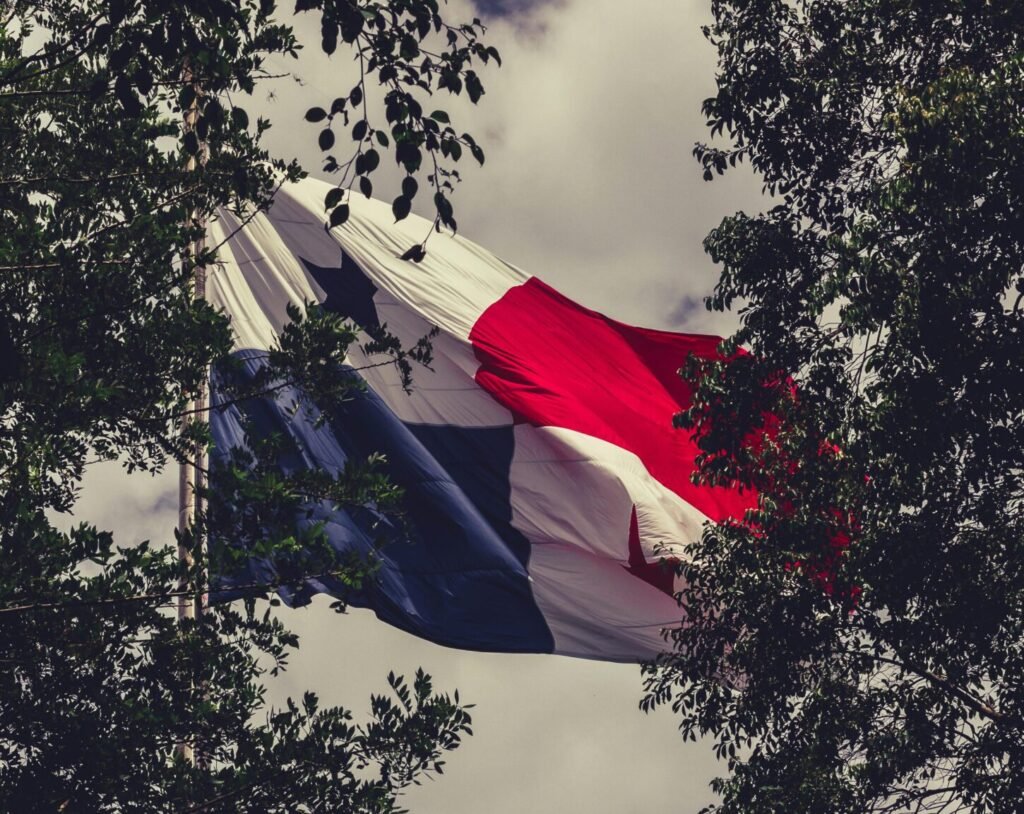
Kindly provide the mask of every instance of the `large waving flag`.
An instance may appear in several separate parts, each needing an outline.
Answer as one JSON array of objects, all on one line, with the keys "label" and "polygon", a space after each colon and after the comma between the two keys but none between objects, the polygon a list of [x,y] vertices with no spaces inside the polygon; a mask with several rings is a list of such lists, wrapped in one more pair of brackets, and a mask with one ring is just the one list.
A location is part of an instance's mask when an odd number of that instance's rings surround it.
[{"label": "large waving flag", "polygon": [[[290,409],[299,393],[286,388],[247,413],[261,432],[286,436],[295,451],[285,466],[320,466],[336,472],[352,456],[385,453],[391,479],[404,488],[412,533],[379,550],[380,569],[357,594],[328,579],[309,579],[303,591],[285,598],[299,604],[316,592],[332,593],[373,611],[386,622],[444,645],[477,650],[554,653],[621,661],[648,659],[664,649],[663,628],[678,625],[683,614],[673,597],[673,572],[659,560],[683,557],[705,522],[743,515],[751,496],[690,483],[697,449],[686,433],[672,429],[672,416],[689,402],[689,389],[676,373],[688,354],[713,355],[719,338],[630,327],[587,309],[461,237],[434,233],[420,264],[399,257],[428,233],[430,223],[414,216],[396,224],[388,205],[352,195],[350,220],[341,227],[325,231],[323,199],[330,185],[308,180],[280,189],[271,209],[243,226],[226,213],[210,227],[223,263],[209,276],[209,298],[231,316],[237,354],[251,376],[287,319],[286,305],[315,301],[364,327],[382,325],[410,345],[436,327],[431,370],[417,369],[411,395],[403,390],[398,372],[389,366],[365,368],[366,392],[320,421]],[[338,551],[368,554],[379,535],[373,513],[324,510],[318,515]],[[211,414],[215,446],[222,451],[243,442],[242,417],[237,404]],[[348,362],[357,369],[373,361],[354,348]]]}]

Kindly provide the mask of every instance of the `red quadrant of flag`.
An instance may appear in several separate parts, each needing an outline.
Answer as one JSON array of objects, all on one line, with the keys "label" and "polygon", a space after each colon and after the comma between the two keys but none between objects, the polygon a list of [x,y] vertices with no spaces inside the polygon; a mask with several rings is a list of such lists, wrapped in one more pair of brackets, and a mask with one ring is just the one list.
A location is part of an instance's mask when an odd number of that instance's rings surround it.
[{"label": "red quadrant of flag", "polygon": [[628,450],[639,457],[652,477],[715,522],[742,515],[757,502],[754,494],[731,489],[695,485],[692,480],[698,448],[687,432],[673,428],[672,416],[689,406],[692,390],[677,372],[690,353],[706,358],[715,356],[720,337],[692,334],[680,334],[628,326],[573,302],[535,277],[509,291],[481,314],[469,336],[480,364],[475,380],[520,421],[540,427],[559,427],[589,435]]}]

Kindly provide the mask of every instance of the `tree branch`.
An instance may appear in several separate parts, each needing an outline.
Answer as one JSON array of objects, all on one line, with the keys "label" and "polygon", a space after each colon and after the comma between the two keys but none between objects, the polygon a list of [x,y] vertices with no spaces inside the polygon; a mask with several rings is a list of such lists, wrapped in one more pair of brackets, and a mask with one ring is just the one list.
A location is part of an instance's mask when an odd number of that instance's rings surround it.
[{"label": "tree branch", "polygon": [[[83,607],[102,607],[151,602],[163,604],[185,596],[192,596],[200,592],[210,592],[209,586],[202,591],[198,591],[194,588],[173,590],[118,597],[40,602],[31,602],[25,601],[19,605],[0,607],[0,616],[47,610],[62,610]],[[232,586],[224,591],[246,591],[275,590],[285,585],[295,584],[298,580],[273,580],[266,582],[255,582]],[[336,569],[324,572],[303,575],[300,580],[317,579],[341,576],[347,573],[347,569]],[[219,589],[213,588],[214,593]]]}]

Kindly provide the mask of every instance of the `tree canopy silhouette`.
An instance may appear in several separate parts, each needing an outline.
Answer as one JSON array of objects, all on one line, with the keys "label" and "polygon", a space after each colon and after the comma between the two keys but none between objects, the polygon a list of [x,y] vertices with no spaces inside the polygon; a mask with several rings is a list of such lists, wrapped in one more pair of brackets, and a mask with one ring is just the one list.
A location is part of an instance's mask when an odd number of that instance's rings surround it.
[{"label": "tree canopy silhouette", "polygon": [[[243,220],[267,203],[279,182],[300,176],[302,168],[270,157],[260,140],[271,123],[248,115],[244,102],[268,75],[268,56],[294,57],[301,42],[273,0],[72,0],[39,4],[16,0],[0,4],[0,321],[0,807],[14,812],[394,811],[399,790],[443,766],[442,754],[469,732],[470,717],[458,697],[437,693],[422,672],[411,683],[393,675],[362,723],[344,709],[322,709],[312,693],[275,711],[267,708],[264,677],[283,668],[298,639],[257,602],[279,585],[256,585],[247,601],[218,605],[180,625],[172,613],[179,596],[202,594],[208,561],[196,540],[220,507],[231,507],[231,521],[265,557],[281,558],[290,580],[327,570],[358,583],[373,563],[333,560],[315,524],[296,536],[295,515],[311,498],[397,509],[399,496],[369,459],[339,474],[319,473],[297,480],[260,466],[260,449],[250,450],[249,468],[209,473],[209,506],[179,539],[194,554],[191,567],[177,562],[172,529],[159,541],[120,540],[86,522],[66,532],[56,516],[73,508],[88,464],[119,459],[130,470],[154,471],[189,458],[209,439],[204,415],[188,405],[212,363],[231,350],[227,320],[192,293],[194,270],[214,262],[217,246],[194,247],[216,208],[231,207]],[[470,134],[456,134],[445,111],[423,112],[429,96],[465,93],[475,102],[483,92],[478,65],[500,59],[477,21],[456,25],[441,15],[436,0],[382,2],[300,0],[295,12],[316,16],[323,52],[347,48],[361,67],[359,82],[305,117],[322,124],[317,140],[338,187],[325,202],[325,221],[343,222],[342,189],[369,192],[382,155],[393,154],[405,176],[394,209],[407,212],[420,185],[432,191],[437,226],[455,227],[450,195],[463,149],[481,163],[484,155]],[[323,380],[323,358],[340,360],[358,335],[354,325],[313,307],[285,330],[260,386],[300,380],[324,403],[345,397],[345,382]],[[403,349],[383,335],[375,337],[381,355],[408,373],[428,348]],[[174,752],[177,744],[194,745],[195,763]],[[334,140],[347,123],[352,139]],[[365,101],[379,95],[381,112]]]},{"label": "tree canopy silhouette", "polygon": [[689,625],[674,636],[674,651],[648,670],[646,706],[673,703],[685,736],[712,733],[729,772],[715,783],[722,812],[1018,811],[1024,795],[1024,501],[1024,242],[1024,12],[1014,3],[807,0],[715,3],[707,36],[718,52],[717,93],[703,106],[714,141],[695,148],[708,179],[748,161],[771,197],[766,212],[728,216],[706,239],[705,247],[722,271],[708,308],[737,309],[743,325],[726,347],[750,350],[725,362],[687,366],[699,396],[677,424],[702,439],[701,478],[742,484],[760,494],[757,511],[706,532],[683,571]]}]

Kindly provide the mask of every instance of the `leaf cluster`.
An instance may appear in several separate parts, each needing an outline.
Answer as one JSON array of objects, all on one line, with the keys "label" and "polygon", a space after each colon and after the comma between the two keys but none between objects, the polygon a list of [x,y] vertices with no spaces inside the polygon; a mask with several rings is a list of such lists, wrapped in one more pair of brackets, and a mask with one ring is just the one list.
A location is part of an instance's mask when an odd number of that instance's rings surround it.
[{"label": "leaf cluster", "polygon": [[726,140],[695,148],[709,178],[748,160],[773,198],[766,213],[728,216],[704,244],[723,271],[707,306],[719,310],[737,307],[743,324],[714,361],[689,363],[685,373],[697,390],[693,407],[677,419],[701,444],[699,481],[747,488],[757,504],[746,516],[707,530],[683,571],[687,626],[673,634],[674,651],[647,671],[647,706],[671,702],[686,736],[712,733],[730,772],[716,784],[722,812],[1018,811],[1021,798],[1024,625],[1024,376],[1022,149],[1024,145],[1024,16],[1013,2],[713,2],[715,22],[705,32],[719,53],[718,91],[704,106],[712,133]]},{"label": "leaf cluster", "polygon": [[[484,152],[470,133],[458,134],[444,109],[425,114],[424,101],[442,90],[453,96],[465,93],[475,105],[485,92],[474,63],[502,62],[497,49],[481,41],[486,30],[480,20],[453,26],[441,16],[438,0],[405,0],[384,4],[373,2],[324,3],[320,0],[299,0],[297,11],[320,10],[324,52],[333,53],[339,39],[355,48],[360,68],[360,80],[347,95],[335,98],[329,105],[309,108],[305,120],[321,126],[317,143],[325,155],[324,170],[341,176],[336,187],[327,194],[325,201],[331,227],[345,223],[350,211],[345,194],[355,186],[368,198],[373,192],[372,175],[381,163],[380,149],[393,148],[396,163],[405,173],[400,193],[391,204],[397,222],[408,216],[419,187],[416,177],[428,158],[431,166],[426,178],[433,190],[434,228],[458,229],[450,196],[461,176],[454,167],[466,148],[480,165],[484,162]],[[349,128],[355,150],[346,161],[335,156],[336,128]],[[387,129],[374,125],[368,95],[375,87],[383,91],[383,106]]]},{"label": "leaf cluster", "polygon": [[[316,523],[296,524],[312,504],[373,507],[400,519],[400,492],[383,477],[379,457],[353,462],[341,472],[288,472],[277,465],[274,437],[238,446],[196,484],[205,506],[194,526],[155,542],[122,541],[87,523],[68,529],[62,514],[74,509],[88,465],[118,459],[129,471],[157,472],[170,463],[191,463],[210,438],[207,408],[192,401],[214,364],[228,356],[232,342],[229,320],[201,299],[201,270],[215,274],[217,246],[204,244],[203,222],[224,206],[244,221],[268,204],[279,183],[301,177],[299,166],[274,160],[260,144],[270,122],[250,119],[241,102],[270,76],[264,65],[270,55],[294,56],[300,45],[271,0],[213,0],[201,3],[119,0],[30,3],[14,0],[0,8],[0,306],[0,762],[0,809],[15,811],[395,811],[401,788],[441,768],[440,756],[470,730],[465,708],[418,678],[411,698],[393,678],[391,701],[375,699],[365,724],[341,708],[321,709],[314,695],[270,710],[263,681],[284,667],[298,641],[262,600],[325,572],[354,587],[373,575],[373,563],[337,556]],[[359,336],[355,328],[316,308],[298,309],[256,379],[229,395],[240,404],[300,386],[323,406],[348,396],[356,380],[338,376],[337,364]],[[177,606],[203,603],[211,569],[240,568],[255,555],[270,566],[241,602],[216,604],[195,620],[178,623]],[[429,341],[404,349],[384,331],[366,340],[383,364],[396,364],[408,380],[414,363],[429,362]],[[317,12],[341,34],[345,3],[332,3]],[[385,41],[375,39],[355,48],[359,59],[370,59]],[[203,547],[198,542],[218,531],[233,545]],[[395,2],[394,13],[410,14],[423,3]]]}]

